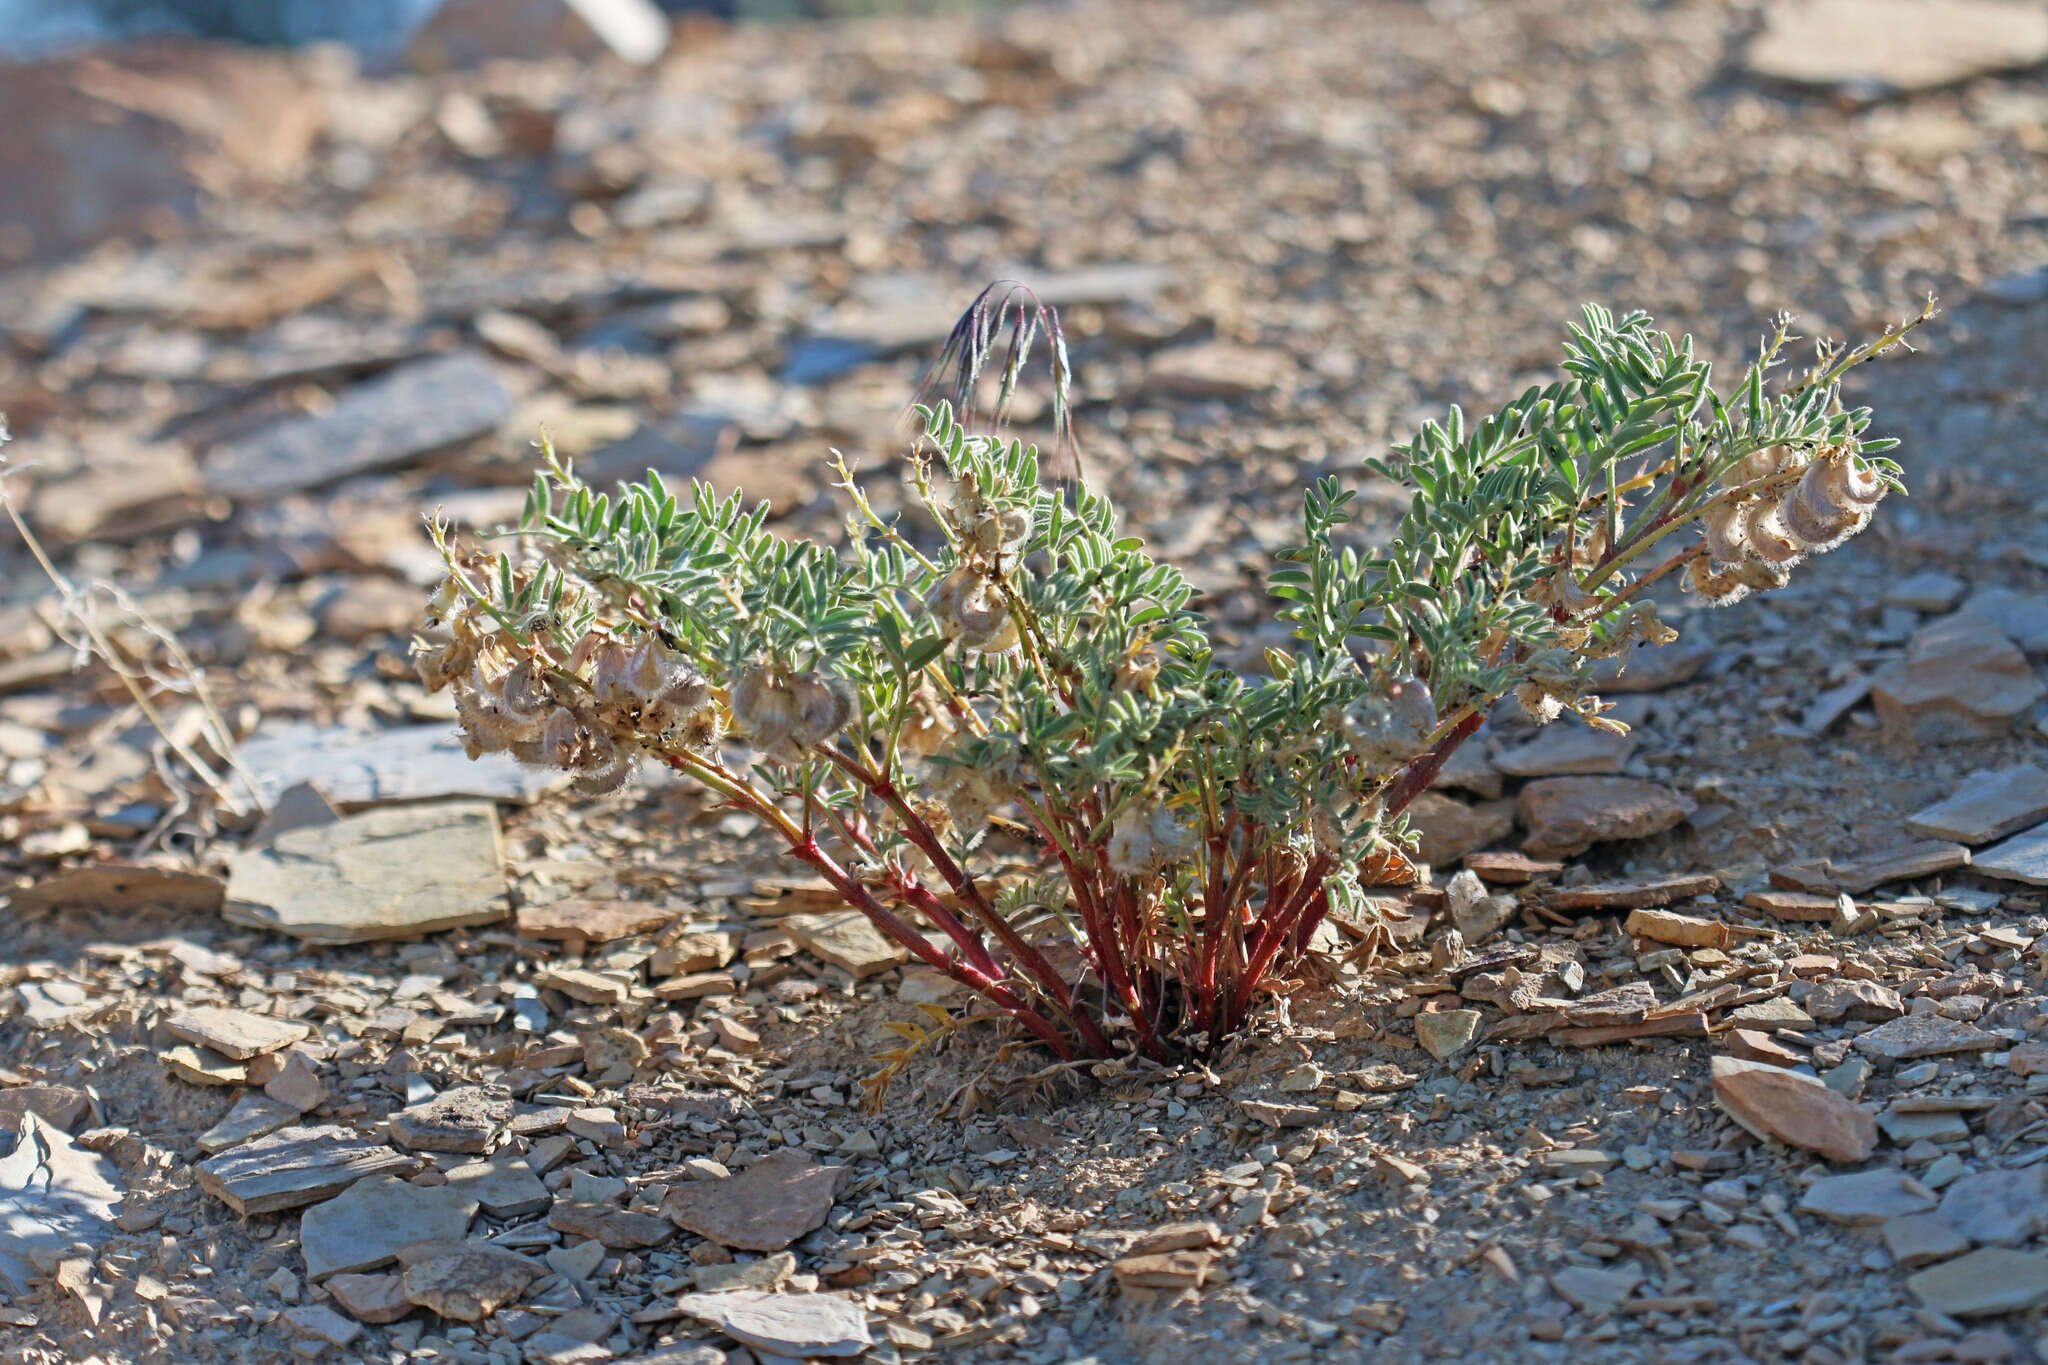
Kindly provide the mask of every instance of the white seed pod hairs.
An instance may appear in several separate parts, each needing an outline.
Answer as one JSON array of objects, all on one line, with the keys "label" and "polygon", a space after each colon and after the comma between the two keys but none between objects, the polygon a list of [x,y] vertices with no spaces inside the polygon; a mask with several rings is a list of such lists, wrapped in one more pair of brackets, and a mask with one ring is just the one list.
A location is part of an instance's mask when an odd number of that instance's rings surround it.
[{"label": "white seed pod hairs", "polygon": [[588,795],[602,795],[617,791],[626,784],[637,764],[639,751],[636,745],[614,743],[608,735],[593,735],[590,758],[573,785],[578,792]]},{"label": "white seed pod hairs", "polygon": [[675,746],[692,753],[708,753],[716,747],[723,735],[723,721],[716,707],[704,706],[690,713],[668,731],[668,737]]},{"label": "white seed pod hairs", "polygon": [[644,633],[627,655],[623,670],[623,685],[632,697],[644,703],[653,701],[665,688],[673,665],[666,652],[652,632]]},{"label": "white seed pod hairs", "polygon": [[476,662],[477,651],[473,636],[468,639],[457,639],[433,646],[424,642],[415,642],[415,669],[423,687],[430,692],[440,691],[468,672]]},{"label": "white seed pod hairs", "polygon": [[1779,517],[1777,503],[1767,500],[1759,500],[1746,505],[1743,520],[1745,546],[1751,559],[1788,570],[1798,564],[1803,555],[1802,546],[1786,529]]},{"label": "white seed pod hairs", "polygon": [[1564,710],[1565,698],[1535,682],[1524,682],[1515,687],[1513,694],[1518,705],[1527,717],[1538,726],[1546,725],[1558,718]]},{"label": "white seed pod hairs", "polygon": [[1106,860],[1111,870],[1119,875],[1132,876],[1141,875],[1151,867],[1154,848],[1149,822],[1140,815],[1128,813],[1115,823],[1105,849]]}]

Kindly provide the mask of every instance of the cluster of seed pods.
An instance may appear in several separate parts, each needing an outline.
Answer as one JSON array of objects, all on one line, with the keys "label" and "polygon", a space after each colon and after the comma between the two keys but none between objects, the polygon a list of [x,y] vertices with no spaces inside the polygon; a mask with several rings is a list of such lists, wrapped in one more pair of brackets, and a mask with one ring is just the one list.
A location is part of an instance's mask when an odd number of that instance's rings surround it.
[{"label": "cluster of seed pods", "polygon": [[[1752,591],[1783,587],[1792,568],[1807,556],[1832,550],[1864,528],[1888,488],[1884,480],[1846,447],[1823,448],[1794,479],[1765,494],[1717,502],[1702,520],[1707,555],[1688,566],[1688,586],[1711,605],[1728,605]],[[1745,458],[1725,479],[1732,487],[1795,469],[1800,455],[1786,447],[1772,447]]]},{"label": "cluster of seed pods", "polygon": [[784,762],[799,762],[805,751],[833,737],[851,720],[857,703],[857,691],[846,678],[801,672],[775,664],[753,666],[744,671],[731,689],[730,706],[736,728],[758,749]]},{"label": "cluster of seed pods", "polygon": [[1127,812],[1116,820],[1105,850],[1105,856],[1110,869],[1122,875],[1141,876],[1152,874],[1173,863],[1191,858],[1196,849],[1196,832],[1165,805],[1152,805],[1145,808]]},{"label": "cluster of seed pods", "polygon": [[429,690],[451,687],[466,751],[472,759],[491,752],[507,752],[523,762],[575,772],[577,789],[593,795],[618,790],[645,751],[708,751],[719,739],[724,723],[707,678],[649,632],[628,641],[600,629],[586,632],[564,658],[555,656],[544,643],[524,641],[490,623],[473,600],[457,610],[453,581],[434,597],[429,625],[446,616],[450,639],[419,650],[415,665]]},{"label": "cluster of seed pods", "polygon": [[1013,570],[1029,544],[1035,523],[1031,510],[1021,507],[997,508],[985,497],[972,473],[962,473],[943,516],[960,540],[960,562],[927,597],[926,608],[945,636],[978,653],[1004,653],[1020,643],[1020,630],[996,584],[1001,573]]}]

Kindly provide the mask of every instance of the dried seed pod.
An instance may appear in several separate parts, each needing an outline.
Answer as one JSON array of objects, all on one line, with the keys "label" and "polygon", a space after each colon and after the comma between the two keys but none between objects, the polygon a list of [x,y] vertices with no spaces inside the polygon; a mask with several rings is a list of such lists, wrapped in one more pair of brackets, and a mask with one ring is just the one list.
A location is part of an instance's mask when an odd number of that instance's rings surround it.
[{"label": "dried seed pod", "polygon": [[500,692],[507,713],[532,721],[541,721],[554,700],[551,688],[543,671],[529,658],[522,658],[514,664],[501,681]]},{"label": "dried seed pod", "polygon": [[987,653],[1000,653],[1015,647],[1021,638],[1018,628],[1001,596],[994,592],[986,578],[971,566],[963,565],[952,572],[935,588],[927,605],[943,634],[970,649]]},{"label": "dried seed pod", "polygon": [[573,781],[572,786],[578,793],[586,795],[605,795],[616,791],[625,785],[635,766],[631,755],[621,752],[610,762],[600,767],[588,769]]},{"label": "dried seed pod", "polygon": [[643,703],[654,700],[665,688],[675,664],[653,634],[642,634],[639,641],[627,655],[623,670],[623,685],[626,691]]},{"label": "dried seed pod", "polygon": [[1163,664],[1163,656],[1157,645],[1148,642],[1127,653],[1119,665],[1113,688],[1122,692],[1148,692],[1157,679]]},{"label": "dried seed pod", "polygon": [[462,596],[460,586],[452,574],[443,578],[430,596],[425,618],[427,625],[431,627],[446,619],[460,601]]},{"label": "dried seed pod", "polygon": [[1711,506],[1702,519],[1703,538],[1712,558],[1723,563],[1731,563],[1743,558],[1746,552],[1745,505],[1734,501],[1723,501]]},{"label": "dried seed pod", "polygon": [[1747,505],[1743,521],[1745,547],[1752,560],[1788,570],[1799,562],[1803,553],[1801,544],[1790,535],[1777,516],[1777,503],[1761,500]]},{"label": "dried seed pod", "polygon": [[715,748],[722,736],[722,720],[716,708],[706,706],[690,713],[669,732],[669,738],[676,747],[694,753],[706,753]]},{"label": "dried seed pod", "polygon": [[550,766],[567,769],[577,766],[583,727],[575,714],[565,707],[558,706],[547,715],[539,742],[543,761]]},{"label": "dried seed pod", "polygon": [[1806,480],[1803,476],[1800,483],[1787,490],[1779,502],[1778,515],[1786,530],[1810,553],[1820,553],[1834,548],[1861,530],[1869,521],[1869,512],[1844,510],[1832,515],[1825,515],[1813,505],[1806,492]]},{"label": "dried seed pod", "polygon": [[1754,452],[1737,463],[1724,479],[1724,484],[1733,485],[1752,482],[1788,468],[1798,457],[1796,452],[1786,446],[1772,446]]},{"label": "dried seed pod", "polygon": [[1560,716],[1564,708],[1564,698],[1553,691],[1533,682],[1524,682],[1515,688],[1513,694],[1517,703],[1528,718],[1537,725],[1546,725]]},{"label": "dried seed pod", "polygon": [[800,708],[786,671],[778,667],[756,667],[746,671],[733,689],[730,705],[735,722],[756,749],[777,751],[788,743],[800,718]]},{"label": "dried seed pod", "polygon": [[440,691],[470,670],[476,662],[477,652],[475,641],[459,638],[437,646],[417,647],[415,667],[422,684],[430,693]]},{"label": "dried seed pod", "polygon": [[595,651],[592,663],[591,689],[594,699],[601,705],[622,706],[629,705],[640,699],[630,683],[628,672],[628,651],[617,640],[608,640]]},{"label": "dried seed pod", "polygon": [[657,699],[685,716],[692,715],[709,707],[712,695],[710,682],[704,675],[686,663],[680,663],[669,677]]},{"label": "dried seed pod", "polygon": [[1789,581],[1789,571],[1784,567],[1767,563],[1754,559],[1749,559],[1734,567],[1736,577],[1745,587],[1760,591],[1767,591],[1782,587]]},{"label": "dried seed pod", "polygon": [[853,712],[858,697],[851,683],[843,678],[810,676],[795,680],[791,688],[797,707],[797,719],[791,730],[791,737],[798,745],[811,746],[830,738],[846,725]]},{"label": "dried seed pod", "polygon": [[1687,571],[1687,586],[1710,605],[1729,605],[1747,595],[1749,588],[1740,580],[1735,565],[1713,564],[1706,558],[1692,560]]}]

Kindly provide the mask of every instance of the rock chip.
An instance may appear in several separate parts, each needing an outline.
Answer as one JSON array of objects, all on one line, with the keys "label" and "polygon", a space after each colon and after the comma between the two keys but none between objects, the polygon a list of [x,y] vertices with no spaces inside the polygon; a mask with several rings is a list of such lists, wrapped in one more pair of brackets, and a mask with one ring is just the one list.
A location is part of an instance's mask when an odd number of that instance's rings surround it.
[{"label": "rock chip", "polygon": [[419,1242],[462,1239],[479,1204],[472,1192],[452,1182],[434,1187],[416,1187],[394,1175],[361,1180],[337,1197],[308,1209],[301,1217],[300,1236],[308,1280],[318,1282],[334,1274],[375,1270],[395,1261],[400,1251]]},{"label": "rock chip", "polygon": [[1906,1014],[1906,1007],[1895,990],[1872,981],[1844,978],[1817,981],[1802,1003],[1805,1010],[1816,1022],[1831,1023],[1845,1020],[1882,1023]]},{"label": "rock chip", "polygon": [[1889,585],[1884,592],[1881,601],[1883,605],[1900,607],[1931,614],[1945,613],[1951,610],[1969,587],[1964,580],[1939,570],[1930,569],[1912,574]]},{"label": "rock chip", "polygon": [[1995,1169],[1961,1175],[1943,1190],[1940,1209],[1943,1217],[1962,1234],[1978,1245],[2020,1245],[2048,1228],[2048,1170],[2038,1165],[2021,1169]]},{"label": "rock chip", "polygon": [[1971,1240],[1955,1229],[1939,1211],[1893,1217],[1882,1225],[1882,1236],[1893,1259],[1901,1268],[1912,1269],[1961,1254],[1971,1249]]},{"label": "rock chip", "polygon": [[1517,801],[1522,823],[1530,831],[1522,849],[1536,857],[1563,857],[1579,853],[1599,841],[1646,838],[1672,828],[1697,808],[1693,800],[1656,783],[1625,777],[1601,776],[1570,776],[1539,779],[1524,787]]},{"label": "rock chip", "polygon": [[1852,1226],[1875,1226],[1895,1217],[1928,1212],[1937,1206],[1936,1196],[1896,1167],[1817,1178],[1801,1196],[1798,1207],[1802,1212],[1813,1213],[1837,1223]]},{"label": "rock chip", "polygon": [[1711,642],[1689,634],[1668,644],[1655,645],[1639,640],[1619,655],[1598,661],[1594,666],[1592,687],[1600,694],[1659,691],[1690,681],[1714,655],[1715,647]]},{"label": "rock chip", "polygon": [[1482,1017],[1477,1010],[1455,1009],[1420,1013],[1414,1019],[1417,1041],[1434,1057],[1441,1061],[1447,1061],[1461,1053],[1473,1043]]},{"label": "rock chip", "polygon": [[332,1125],[286,1128],[240,1145],[201,1163],[195,1168],[200,1185],[246,1217],[328,1200],[363,1178],[389,1174],[409,1174],[418,1166],[416,1160],[364,1139],[351,1130]]},{"label": "rock chip", "polygon": [[1425,791],[1413,801],[1404,814],[1421,838],[1417,858],[1426,865],[1439,868],[1456,862],[1465,855],[1507,837],[1514,830],[1513,804],[1505,801],[1488,801],[1472,806],[1432,791]]},{"label": "rock chip", "polygon": [[493,1137],[511,1121],[513,1106],[510,1097],[495,1095],[479,1086],[454,1087],[422,1103],[398,1111],[388,1121],[393,1139],[414,1150],[459,1153],[481,1153],[487,1150]]},{"label": "rock chip", "polygon": [[1293,355],[1280,348],[1248,346],[1224,341],[1211,341],[1165,349],[1154,354],[1146,370],[1146,387],[1152,391],[1184,397],[1237,399],[1262,395],[1290,384],[1297,368]]},{"label": "rock chip", "polygon": [[1881,719],[1892,733],[1910,736],[1927,745],[1995,738],[2008,732],[2019,717],[2028,712],[2044,691],[2021,653],[2003,633],[1979,616],[1961,614],[1933,621],[1914,635],[1905,658],[1887,665],[1872,679],[1872,696]]},{"label": "rock chip", "polygon": [[866,916],[854,910],[835,912],[787,915],[777,924],[815,957],[861,978],[897,965],[909,959],[908,951],[885,936]]},{"label": "rock chip", "polygon": [[1637,746],[1638,738],[1634,730],[1619,735],[1584,724],[1557,724],[1545,726],[1531,739],[1494,755],[1493,766],[1508,776],[1527,778],[1574,774],[1607,774],[1620,773]]},{"label": "rock chip", "polygon": [[11,1148],[0,1160],[0,1283],[17,1295],[28,1295],[30,1280],[52,1275],[79,1244],[96,1249],[114,1232],[113,1217],[125,1198],[114,1163],[104,1156],[75,1145],[71,1137],[29,1109],[18,1118],[10,1131]]},{"label": "rock chip", "polygon": [[1862,98],[1937,88],[1986,74],[2023,69],[2048,61],[2048,11],[1996,0],[1777,0],[1767,8],[1765,27],[1749,44],[1745,60],[1750,71],[1774,80],[1835,89]]},{"label": "rock chip", "polygon": [[323,1304],[309,1304],[286,1309],[281,1316],[298,1336],[339,1348],[347,1347],[361,1332],[361,1327]]},{"label": "rock chip", "polygon": [[481,1242],[440,1241],[414,1244],[398,1258],[403,1266],[402,1288],[405,1299],[453,1321],[479,1322],[522,1294],[543,1272],[542,1267],[516,1253]]},{"label": "rock chip", "polygon": [[11,1134],[19,1131],[24,1113],[34,1113],[49,1125],[66,1133],[72,1132],[91,1111],[92,1101],[86,1092],[69,1086],[30,1084],[0,1089],[0,1132]]},{"label": "rock chip", "polygon": [[2048,1254],[2023,1252],[2004,1248],[1984,1248],[1908,1276],[1906,1285],[1926,1309],[1953,1317],[1972,1317],[2024,1311],[2048,1304]]},{"label": "rock chip", "polygon": [[1719,1055],[1711,1061],[1712,1084],[1717,1103],[1749,1131],[1844,1162],[1864,1161],[1874,1151],[1878,1134],[1874,1116],[1814,1078],[1785,1068]]},{"label": "rock chip", "polygon": [[1972,860],[1972,866],[1985,876],[2035,885],[2048,885],[2048,823],[2043,823],[2016,834],[1984,850]]},{"label": "rock chip", "polygon": [[1631,1265],[1605,1269],[1579,1266],[1572,1266],[1550,1275],[1551,1286],[1558,1295],[1585,1313],[1601,1315],[1614,1313],[1642,1281],[1643,1273]]},{"label": "rock chip", "polygon": [[[1965,613],[1982,617],[1991,623],[2030,656],[2048,655],[2048,596],[2023,594],[2001,587],[1979,589],[1961,609]],[[2048,281],[2048,269],[2039,273],[2042,281]]]},{"label": "rock chip", "polygon": [[2048,819],[2048,771],[2031,763],[1995,770],[1981,770],[1968,776],[1947,799],[1915,813],[1905,822],[1909,833],[1975,845],[1986,843]]},{"label": "rock chip", "polygon": [[674,1306],[686,1315],[703,1321],[752,1350],[784,1357],[843,1357],[863,1354],[872,1343],[865,1314],[858,1305],[836,1295],[817,1293],[778,1293],[740,1290],[708,1294],[694,1293],[678,1296]]},{"label": "rock chip", "polygon": [[525,1159],[502,1155],[491,1159],[458,1166],[447,1171],[447,1185],[476,1200],[483,1211],[496,1218],[509,1219],[524,1217],[545,1210],[554,1198]]},{"label": "rock chip", "polygon": [[281,1102],[261,1093],[244,1094],[219,1122],[198,1137],[196,1144],[203,1153],[213,1155],[249,1140],[298,1122],[302,1112],[295,1106]]},{"label": "rock chip", "polygon": [[1879,1060],[1895,1062],[1929,1056],[1991,1050],[1999,1044],[1999,1038],[1968,1023],[1929,1013],[1904,1015],[1856,1037],[1852,1043],[1856,1050]]},{"label": "rock chip", "polygon": [[738,1174],[722,1178],[687,1182],[671,1190],[661,1210],[680,1227],[728,1247],[757,1251],[777,1251],[824,1224],[831,1211],[843,1168],[818,1165],[799,1149],[781,1147]]},{"label": "rock chip", "polygon": [[205,1046],[230,1059],[241,1061],[275,1051],[306,1038],[311,1031],[310,1026],[300,1021],[280,1019],[243,1010],[208,1006],[180,1009],[164,1022],[171,1033],[192,1043]]},{"label": "rock chip", "polygon": [[365,942],[493,922],[506,916],[506,890],[497,813],[492,803],[467,801],[374,809],[330,825],[284,832],[271,847],[245,850],[234,857],[224,917],[236,922],[325,943]]},{"label": "rock chip", "polygon": [[367,1274],[340,1273],[326,1281],[327,1292],[353,1317],[362,1322],[377,1325],[395,1322],[409,1314],[415,1306],[404,1297],[402,1278],[398,1273]]},{"label": "rock chip", "polygon": [[655,1246],[672,1238],[677,1230],[673,1222],[658,1217],[604,1205],[558,1201],[550,1209],[547,1222],[551,1228],[572,1235],[595,1240],[610,1249],[631,1249]]},{"label": "rock chip", "polygon": [[595,944],[657,931],[677,918],[676,909],[629,901],[568,898],[543,905],[524,905],[516,913],[517,930],[523,937],[547,940],[581,940]]}]

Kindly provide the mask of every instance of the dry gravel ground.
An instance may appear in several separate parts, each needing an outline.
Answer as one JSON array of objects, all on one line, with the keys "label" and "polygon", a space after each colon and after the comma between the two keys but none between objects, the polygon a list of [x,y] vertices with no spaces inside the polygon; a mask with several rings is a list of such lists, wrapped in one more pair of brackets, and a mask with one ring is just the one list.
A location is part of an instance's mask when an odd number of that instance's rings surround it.
[{"label": "dry gravel ground", "polygon": [[[728,1310],[679,1295],[753,1288],[787,1329],[820,1292],[851,1308],[871,1360],[2035,1361],[2048,1353],[2048,1017],[2041,894],[1947,851],[1867,886],[1852,874],[1918,837],[1903,829],[1973,772],[2045,759],[2031,654],[2047,653],[2048,85],[2038,69],[1868,102],[1760,79],[1743,47],[1755,7],[1712,4],[1268,4],[1026,7],[1000,18],[694,31],[655,70],[541,61],[433,77],[358,79],[330,54],[264,58],[171,49],[144,81],[59,73],[175,116],[197,216],[148,215],[143,243],[21,268],[0,280],[0,402],[31,512],[79,579],[117,582],[180,634],[275,795],[313,771],[351,820],[294,796],[293,868],[323,857],[343,918],[365,889],[483,859],[422,899],[465,925],[402,940],[330,945],[227,921],[222,877],[242,885],[275,832],[218,809],[168,753],[109,675],[71,672],[50,598],[20,546],[0,540],[0,1105],[41,1107],[32,1137],[127,1192],[110,1226],[86,1219],[13,1281],[0,1240],[0,1346],[23,1361],[747,1361],[748,1351],[689,1311]],[[534,428],[615,474],[653,463],[769,496],[785,524],[832,533],[818,459],[831,444],[878,469],[877,501],[896,502],[891,422],[940,323],[988,277],[1025,276],[1067,300],[1090,476],[1189,569],[1226,634],[1261,643],[1264,557],[1284,536],[1301,483],[1334,470],[1360,481],[1383,526],[1403,505],[1362,461],[1447,400],[1486,405],[1545,373],[1564,321],[1586,300],[1645,307],[1732,360],[1775,308],[1798,307],[1808,334],[1867,332],[1932,289],[1947,309],[1920,353],[1867,375],[1916,494],[1784,592],[1716,614],[1675,605],[1691,679],[1632,696],[1635,744],[1572,760],[1675,792],[1691,813],[1669,833],[1595,847],[1532,886],[1506,887],[1504,938],[1436,891],[1390,907],[1401,933],[1379,954],[1333,954],[1257,1034],[1205,1068],[1048,1073],[968,1029],[898,1078],[884,1109],[858,1105],[882,1029],[931,990],[825,923],[824,906],[719,811],[673,786],[588,805],[357,737],[307,758],[313,726],[446,726],[403,654],[425,565],[417,515],[442,504],[475,526],[514,508]],[[240,1214],[248,1189],[201,1162],[238,1100],[251,1129],[292,1119],[329,1154],[357,1136],[415,1186],[357,1185],[366,1212]],[[1782,1059],[1829,1079],[1756,1103],[1846,1124],[1861,1161],[1764,1140],[1736,1126],[1710,1083],[1710,1058]],[[1473,764],[1440,819],[1476,821],[1499,849],[1519,780]],[[1707,923],[1637,918],[1568,894],[1712,874],[1673,909]],[[1503,718],[1476,750],[1536,780],[1558,770]],[[420,1235],[490,1240],[527,1260],[391,1257]],[[844,1173],[769,1185],[791,1147]],[[1928,2],[1961,46],[1972,7]],[[476,1322],[448,1287],[507,1300]],[[171,728],[200,743],[191,708],[173,699]]]}]

